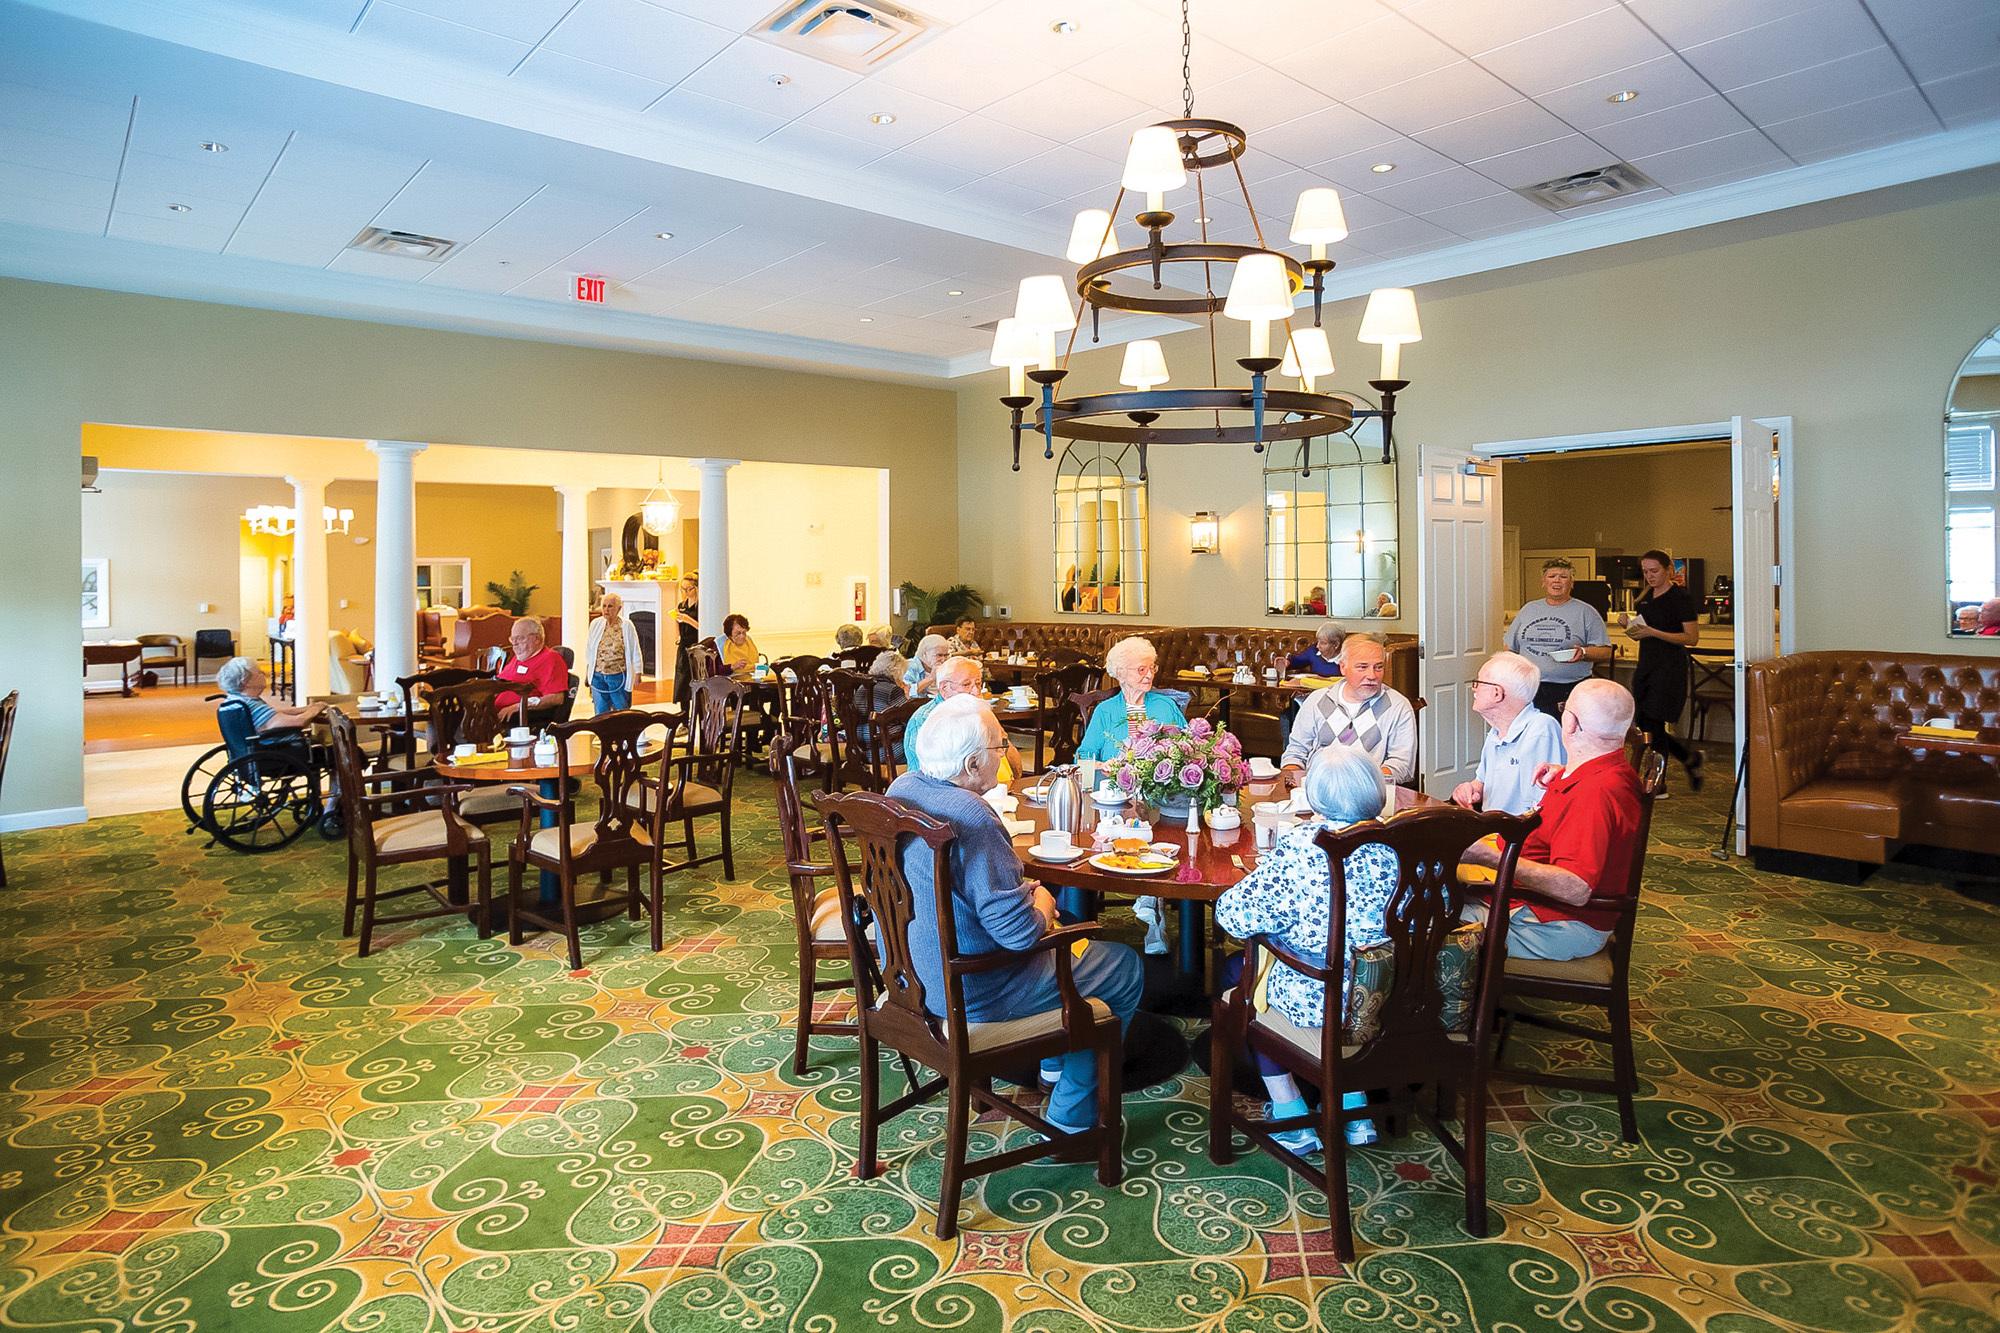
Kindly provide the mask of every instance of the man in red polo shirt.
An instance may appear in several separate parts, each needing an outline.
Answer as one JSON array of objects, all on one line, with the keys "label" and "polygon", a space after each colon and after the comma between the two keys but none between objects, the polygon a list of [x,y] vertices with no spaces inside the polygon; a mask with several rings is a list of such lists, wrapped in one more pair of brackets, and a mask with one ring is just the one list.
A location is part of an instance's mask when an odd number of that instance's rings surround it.
[{"label": "man in red polo shirt", "polygon": [[[1634,859],[1638,855],[1642,786],[1622,750],[1635,713],[1633,695],[1611,680],[1591,679],[1579,683],[1564,705],[1561,721],[1567,764],[1549,776],[1540,809],[1543,820],[1523,845],[1516,867],[1516,882],[1566,906],[1521,903],[1510,914],[1506,950],[1512,956],[1556,961],[1587,957],[1603,949],[1615,924],[1615,912],[1583,906],[1593,894],[1614,895],[1626,892]],[[1468,850],[1465,863],[1497,867],[1499,850],[1483,841]],[[1484,907],[1473,907],[1466,915],[1483,914]]]},{"label": "man in red polo shirt", "polygon": [[503,712],[520,704],[525,697],[529,714],[561,703],[567,689],[567,667],[560,655],[546,646],[541,623],[534,618],[524,617],[515,621],[510,632],[511,655],[495,675],[498,680],[522,685],[521,692],[509,691],[496,695],[496,704]]}]

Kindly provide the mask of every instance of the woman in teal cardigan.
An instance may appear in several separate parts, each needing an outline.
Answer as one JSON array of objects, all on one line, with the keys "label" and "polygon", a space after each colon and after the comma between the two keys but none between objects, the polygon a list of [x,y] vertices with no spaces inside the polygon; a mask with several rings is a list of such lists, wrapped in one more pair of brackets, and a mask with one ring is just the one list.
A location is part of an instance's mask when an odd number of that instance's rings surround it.
[{"label": "woman in teal cardigan", "polygon": [[[1120,685],[1120,693],[1102,701],[1092,713],[1076,754],[1078,760],[1112,761],[1129,738],[1132,721],[1137,716],[1185,728],[1188,719],[1173,697],[1152,688],[1158,664],[1156,648],[1145,638],[1134,636],[1117,641],[1106,654],[1105,671]],[[1148,925],[1144,949],[1149,954],[1165,954],[1168,950],[1160,899],[1146,895],[1134,901],[1134,914]]]}]

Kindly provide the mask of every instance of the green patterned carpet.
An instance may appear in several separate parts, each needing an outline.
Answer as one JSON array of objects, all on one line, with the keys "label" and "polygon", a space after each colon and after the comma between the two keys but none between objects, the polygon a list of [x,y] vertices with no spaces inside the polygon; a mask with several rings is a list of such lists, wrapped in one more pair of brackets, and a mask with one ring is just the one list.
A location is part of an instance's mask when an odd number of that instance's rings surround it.
[{"label": "green patterned carpet", "polygon": [[[941,1114],[906,1117],[885,1140],[888,1174],[871,1184],[852,1179],[855,1080],[851,1045],[822,1039],[807,1078],[788,1073],[794,960],[767,788],[752,781],[735,884],[682,877],[661,956],[623,919],[587,931],[582,974],[540,941],[516,951],[459,923],[398,927],[366,962],[338,934],[345,850],[313,840],[268,858],[201,849],[169,814],[7,837],[14,888],[0,896],[6,1038],[0,1048],[0,1328],[44,1330],[356,1331],[1013,1329],[1286,1330],[2000,1330],[2000,915],[1917,871],[1889,870],[1857,890],[1769,876],[1711,859],[1719,797],[1661,806],[1638,951],[1642,1144],[1622,1146],[1606,1101],[1500,1086],[1492,1135],[1491,1239],[1464,1234],[1456,1170],[1425,1134],[1361,1152],[1353,1174],[1361,1260],[1347,1272],[1329,1251],[1325,1200],[1256,1156],[1218,1170],[1204,1156],[1206,1081],[1197,1073],[1127,1102],[1126,1181],[1106,1192],[1084,1165],[1022,1167],[971,1189],[956,1243],[934,1237]],[[1580,1047],[1544,1037],[1536,1058],[1567,1065]]]}]

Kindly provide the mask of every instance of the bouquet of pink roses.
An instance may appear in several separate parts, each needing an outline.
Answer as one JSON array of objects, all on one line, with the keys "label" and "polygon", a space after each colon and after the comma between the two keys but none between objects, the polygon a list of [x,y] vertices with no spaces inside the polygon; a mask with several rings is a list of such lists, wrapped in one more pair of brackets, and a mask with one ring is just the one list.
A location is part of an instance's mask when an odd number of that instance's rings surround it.
[{"label": "bouquet of pink roses", "polygon": [[1204,719],[1195,719],[1185,728],[1148,719],[1140,722],[1109,767],[1109,775],[1119,788],[1156,807],[1193,805],[1204,812],[1222,803],[1251,778],[1238,737]]}]

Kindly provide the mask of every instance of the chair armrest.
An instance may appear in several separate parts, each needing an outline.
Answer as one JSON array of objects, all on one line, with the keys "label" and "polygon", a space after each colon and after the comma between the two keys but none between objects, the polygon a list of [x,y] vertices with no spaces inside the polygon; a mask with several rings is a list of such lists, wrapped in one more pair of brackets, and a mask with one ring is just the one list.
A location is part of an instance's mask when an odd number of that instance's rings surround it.
[{"label": "chair armrest", "polygon": [[[366,786],[404,784],[435,780],[436,776],[435,772],[427,766],[422,768],[397,770],[393,769],[385,769],[363,774],[362,781]],[[466,784],[459,784],[462,789],[470,789]]]},{"label": "chair armrest", "polygon": [[[1268,936],[1259,935],[1246,942],[1269,951],[1278,960],[1294,971],[1329,985],[1337,984],[1342,978],[1324,964],[1314,964]],[[1245,976],[1249,975],[1250,969],[1246,961]]]},{"label": "chair armrest", "polygon": [[825,877],[835,873],[835,868],[830,864],[803,862],[787,862],[786,869],[788,875],[797,875],[815,877]]},{"label": "chair armrest", "polygon": [[1517,878],[1510,887],[1506,898],[1510,906],[1528,903],[1543,905],[1569,913],[1587,909],[1623,912],[1631,910],[1636,904],[1636,898],[1631,895],[1621,894],[1611,895],[1595,893],[1581,903],[1566,901],[1521,883]]},{"label": "chair armrest", "polygon": [[523,785],[511,785],[506,788],[508,794],[521,797],[524,801],[524,813],[527,808],[535,808],[551,810],[560,810],[564,802],[559,798],[544,797],[536,789]]}]

